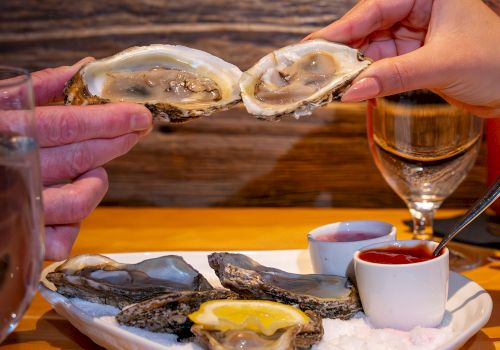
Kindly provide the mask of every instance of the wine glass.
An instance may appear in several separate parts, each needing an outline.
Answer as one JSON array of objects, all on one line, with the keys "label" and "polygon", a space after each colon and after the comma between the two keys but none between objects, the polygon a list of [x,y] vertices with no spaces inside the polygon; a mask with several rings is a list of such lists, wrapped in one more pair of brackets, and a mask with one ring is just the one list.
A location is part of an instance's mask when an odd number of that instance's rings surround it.
[{"label": "wine glass", "polygon": [[[433,240],[433,219],[436,211],[447,197],[459,186],[475,163],[480,148],[482,132],[482,120],[464,110],[449,104],[436,94],[426,90],[418,90],[385,97],[369,102],[367,114],[367,126],[370,149],[376,165],[388,184],[407,204],[413,220],[413,239]],[[479,260],[463,252],[455,252],[452,259],[450,255],[450,267],[458,271],[475,266]]]},{"label": "wine glass", "polygon": [[43,260],[43,228],[39,152],[35,135],[34,112],[34,101],[30,74],[24,69],[0,66],[0,344],[13,330],[24,313],[37,289]]}]

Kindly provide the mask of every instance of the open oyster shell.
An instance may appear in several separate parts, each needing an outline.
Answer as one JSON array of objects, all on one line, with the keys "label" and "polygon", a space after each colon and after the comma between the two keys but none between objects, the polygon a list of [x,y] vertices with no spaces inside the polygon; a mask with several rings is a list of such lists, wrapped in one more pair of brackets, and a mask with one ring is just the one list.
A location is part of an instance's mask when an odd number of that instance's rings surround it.
[{"label": "open oyster shell", "polygon": [[347,46],[323,40],[317,39],[281,48],[263,57],[251,68],[243,74],[240,80],[240,86],[243,102],[249,114],[266,119],[276,119],[283,116],[292,115],[298,117],[311,114],[313,109],[328,103],[342,94],[358,74],[372,62],[363,56],[359,51]]},{"label": "open oyster shell", "polygon": [[82,67],[67,84],[65,90],[65,104],[97,104],[126,101],[144,104],[155,116],[173,122],[181,122],[197,117],[209,115],[215,111],[227,109],[240,101],[240,93],[238,82],[241,75],[239,68],[206,52],[182,46],[153,44],[149,46],[133,47],[109,57],[91,62]]},{"label": "open oyster shell", "polygon": [[188,317],[189,314],[199,309],[200,305],[206,301],[220,299],[239,299],[238,294],[224,289],[215,289],[204,291],[183,291],[162,295],[146,300],[123,309],[115,318],[120,324],[142,328],[155,332],[164,332],[176,334],[180,340],[187,340],[193,337],[190,329],[193,324]]},{"label": "open oyster shell", "polygon": [[212,350],[254,349],[259,350],[292,350],[298,348],[303,349],[307,349],[321,340],[324,331],[321,317],[313,311],[307,310],[305,312],[311,321],[307,324],[294,326],[279,330],[271,336],[266,336],[250,330],[238,330],[216,331],[204,329],[201,325],[195,325],[190,329],[196,336],[197,341],[206,348]]},{"label": "open oyster shell", "polygon": [[276,301],[292,305],[296,305],[303,310],[312,310],[319,313],[322,317],[348,319],[361,309],[359,297],[356,289],[347,278],[338,276],[313,274],[305,275],[290,273],[277,269],[261,265],[252,259],[242,254],[230,253],[213,253],[208,256],[209,264],[215,271],[222,285],[248,299],[264,299]]},{"label": "open oyster shell", "polygon": [[213,289],[209,282],[196,270],[179,256],[171,255],[145,260],[136,264],[123,264],[101,255],[90,254],[77,256],[67,260],[53,271],[47,275],[47,279],[56,286],[57,292],[67,297],[77,297],[93,302],[107,304],[122,308],[127,305],[145,300],[162,294],[183,291],[204,291]]}]

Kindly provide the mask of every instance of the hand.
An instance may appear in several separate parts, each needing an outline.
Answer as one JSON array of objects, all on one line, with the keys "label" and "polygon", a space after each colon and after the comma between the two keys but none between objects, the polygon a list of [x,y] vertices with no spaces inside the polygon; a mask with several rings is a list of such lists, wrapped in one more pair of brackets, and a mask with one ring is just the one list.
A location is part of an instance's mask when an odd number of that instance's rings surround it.
[{"label": "hand", "polygon": [[347,44],[357,48],[376,61],[356,78],[352,85],[341,99],[346,102],[359,101],[393,94],[415,89],[430,88],[451,103],[461,106],[480,116],[500,116],[500,48],[498,40],[500,32],[500,18],[480,0],[362,0],[357,4],[341,19],[310,35],[305,39],[322,38]]},{"label": "hand", "polygon": [[[43,194],[43,202],[45,215],[46,259],[60,260],[67,257],[79,231],[80,222],[96,207],[106,193],[108,186],[107,174],[101,166],[111,160],[128,152],[152,127],[152,118],[150,113],[143,105],[125,103],[91,106],[44,106],[36,108],[36,122],[40,151],[42,179],[44,185]],[[58,101],[63,98],[64,85],[88,58],[74,65],[39,71],[32,74],[36,106]]]}]

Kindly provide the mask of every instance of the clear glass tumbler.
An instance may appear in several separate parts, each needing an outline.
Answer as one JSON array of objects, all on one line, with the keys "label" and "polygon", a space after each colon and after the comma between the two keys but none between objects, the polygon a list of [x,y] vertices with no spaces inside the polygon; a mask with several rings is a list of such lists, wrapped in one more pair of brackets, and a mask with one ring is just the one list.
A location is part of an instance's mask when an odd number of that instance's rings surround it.
[{"label": "clear glass tumbler", "polygon": [[41,197],[41,182],[39,156],[34,116],[34,99],[30,73],[24,69],[0,66],[0,343],[14,329],[29,305],[37,289],[43,260],[43,215]]}]

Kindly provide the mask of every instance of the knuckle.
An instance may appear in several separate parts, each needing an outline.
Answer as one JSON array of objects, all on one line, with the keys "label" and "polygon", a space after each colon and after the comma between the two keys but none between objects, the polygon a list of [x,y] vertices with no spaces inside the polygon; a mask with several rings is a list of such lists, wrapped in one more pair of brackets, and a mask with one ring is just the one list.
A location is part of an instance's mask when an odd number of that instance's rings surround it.
[{"label": "knuckle", "polygon": [[393,78],[395,86],[398,90],[405,90],[409,86],[409,82],[408,80],[411,75],[406,68],[406,66],[400,62],[396,61],[394,61],[393,63],[392,61],[394,75]]},{"label": "knuckle", "polygon": [[78,141],[79,137],[83,132],[83,123],[72,108],[66,108],[64,114],[58,117],[47,117],[47,124],[45,132],[45,136],[50,144],[55,145],[59,145],[70,144]]},{"label": "knuckle", "polygon": [[68,195],[70,199],[69,215],[72,222],[80,222],[88,216],[91,212],[94,206],[91,202],[86,194],[76,190],[72,190]]},{"label": "knuckle", "polygon": [[50,116],[46,117],[47,121],[45,125],[44,135],[50,145],[55,145],[59,144],[61,130],[59,126],[59,124],[56,118],[50,118]]},{"label": "knuckle", "polygon": [[73,155],[72,153],[72,158],[70,162],[71,166],[71,173],[75,176],[82,174],[87,171],[91,168],[94,162],[94,156],[88,146],[84,143],[80,143],[75,145]]},{"label": "knuckle", "polygon": [[83,124],[78,116],[72,108],[68,108],[66,114],[62,115],[59,121],[59,125],[58,126],[60,130],[59,135],[59,142],[63,144],[68,144],[73,143],[78,140],[79,135],[84,131],[82,130]]}]

